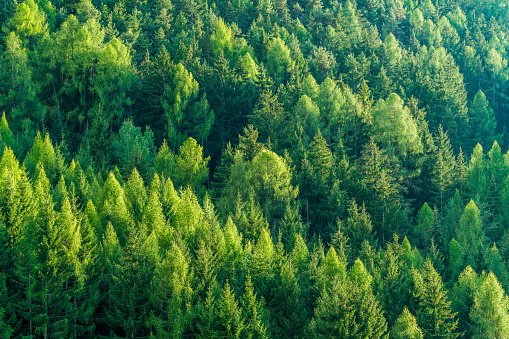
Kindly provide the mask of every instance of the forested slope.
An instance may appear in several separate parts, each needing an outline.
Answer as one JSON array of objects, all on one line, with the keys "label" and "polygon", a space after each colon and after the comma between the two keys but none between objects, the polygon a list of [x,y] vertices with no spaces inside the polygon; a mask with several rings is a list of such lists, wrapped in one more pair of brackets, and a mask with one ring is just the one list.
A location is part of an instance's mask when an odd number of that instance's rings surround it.
[{"label": "forested slope", "polygon": [[133,337],[185,338],[505,338],[509,332],[509,89],[509,2],[505,0],[347,0],[103,0],[2,0],[0,7],[0,239],[0,331],[4,337],[61,338]]}]

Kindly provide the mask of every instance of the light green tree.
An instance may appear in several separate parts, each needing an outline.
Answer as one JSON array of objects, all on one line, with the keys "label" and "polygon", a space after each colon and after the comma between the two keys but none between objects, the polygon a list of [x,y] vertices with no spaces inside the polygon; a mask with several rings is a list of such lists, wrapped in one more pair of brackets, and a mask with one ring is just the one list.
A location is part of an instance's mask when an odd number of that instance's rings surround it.
[{"label": "light green tree", "polygon": [[396,94],[392,92],[386,100],[380,99],[375,105],[373,113],[373,124],[375,131],[375,140],[386,147],[394,147],[397,152],[402,155],[421,153],[423,148],[416,124],[411,115],[409,108],[405,106],[403,100]]},{"label": "light green tree", "polygon": [[396,339],[423,339],[424,337],[422,330],[419,327],[415,318],[406,307],[405,307],[393,326],[391,332],[391,338]]},{"label": "light green tree", "polygon": [[473,306],[470,312],[470,317],[472,321],[473,329],[472,333],[474,338],[505,338],[509,332],[509,300],[502,287],[494,274],[490,272],[480,287],[475,293]]}]

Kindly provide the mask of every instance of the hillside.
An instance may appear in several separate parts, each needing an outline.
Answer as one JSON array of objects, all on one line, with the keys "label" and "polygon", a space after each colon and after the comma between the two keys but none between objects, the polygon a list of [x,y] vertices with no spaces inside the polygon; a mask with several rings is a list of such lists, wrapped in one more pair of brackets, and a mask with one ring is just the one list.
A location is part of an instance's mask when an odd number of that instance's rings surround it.
[{"label": "hillside", "polygon": [[509,332],[509,6],[508,0],[227,0],[4,0],[0,6],[0,219],[0,331],[3,337],[54,338],[142,337],[165,338],[504,338]]}]

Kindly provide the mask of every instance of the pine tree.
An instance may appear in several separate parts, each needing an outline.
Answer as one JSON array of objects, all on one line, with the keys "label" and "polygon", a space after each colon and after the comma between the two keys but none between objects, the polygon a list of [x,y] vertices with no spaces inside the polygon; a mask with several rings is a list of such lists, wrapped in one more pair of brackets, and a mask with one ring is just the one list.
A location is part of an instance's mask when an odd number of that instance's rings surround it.
[{"label": "pine tree", "polygon": [[412,270],[412,276],[414,284],[413,293],[415,300],[416,317],[419,325],[422,329],[426,338],[436,338],[440,337],[453,338],[457,338],[460,334],[455,331],[457,327],[458,321],[455,317],[457,315],[451,311],[451,303],[448,299],[447,292],[444,288],[441,276],[438,273],[429,259],[424,264],[422,271]]},{"label": "pine tree", "polygon": [[334,160],[333,155],[325,139],[322,135],[320,131],[318,130],[309,146],[308,158],[312,167],[314,176],[316,177],[316,180],[319,184],[326,185],[330,183],[329,179],[332,179],[333,175],[332,168],[333,170]]},{"label": "pine tree", "polygon": [[450,277],[452,281],[459,275],[466,265],[465,262],[465,250],[461,244],[454,238],[452,238],[449,244],[448,251],[448,270]]},{"label": "pine tree", "polygon": [[383,337],[386,333],[387,329],[387,325],[381,309],[376,299],[373,294],[371,284],[371,277],[360,260],[357,260],[349,272],[348,279],[341,279],[336,276],[330,281],[330,285],[324,288],[317,302],[313,317],[309,326],[309,331],[310,335],[316,338],[325,338],[329,337],[348,338],[362,337],[379,338]]},{"label": "pine tree", "polygon": [[240,338],[245,329],[246,326],[242,317],[242,310],[239,306],[234,292],[231,288],[229,282],[226,282],[222,291],[221,297],[218,302],[218,316],[221,329],[218,334],[227,338]]},{"label": "pine tree", "polygon": [[78,281],[83,278],[81,274],[82,267],[78,256],[81,244],[80,226],[72,212],[69,198],[65,197],[62,203],[61,211],[57,213],[55,219],[44,225],[42,241],[39,248],[43,261],[38,273],[39,277],[34,290],[34,298],[39,303],[40,307],[34,318],[35,332],[42,336],[77,336],[76,320],[78,316],[78,310],[75,303],[79,288]]},{"label": "pine tree", "polygon": [[464,205],[462,199],[458,190],[456,190],[454,195],[449,201],[446,206],[444,220],[441,224],[441,229],[442,235],[444,239],[444,243],[456,236],[456,231],[459,227],[459,222],[464,209]]},{"label": "pine tree", "polygon": [[308,311],[305,307],[305,302],[297,275],[297,271],[292,262],[288,261],[278,263],[276,270],[275,285],[270,294],[267,298],[268,302],[268,306],[271,312],[271,329],[272,335],[282,338],[292,338],[302,334],[305,326],[305,321],[309,316]]},{"label": "pine tree", "polygon": [[465,264],[469,265],[475,268],[480,267],[482,259],[482,255],[485,245],[485,236],[483,230],[483,223],[481,218],[479,209],[472,199],[465,207],[463,214],[461,215],[459,227],[457,230],[457,236],[458,242],[465,250]]},{"label": "pine tree", "polygon": [[268,229],[264,228],[261,232],[253,249],[252,257],[249,266],[249,271],[252,277],[254,284],[259,288],[257,288],[262,294],[266,293],[269,289],[275,273],[276,250]]},{"label": "pine tree", "polygon": [[431,181],[433,188],[436,202],[442,211],[444,205],[451,193],[451,189],[454,183],[454,178],[456,162],[448,136],[441,126],[438,128],[438,134],[435,138],[436,149],[433,155],[433,165]]},{"label": "pine tree", "polygon": [[168,250],[161,262],[158,263],[154,272],[154,277],[150,285],[149,291],[151,304],[155,312],[149,320],[155,331],[154,335],[176,337],[181,336],[186,329],[189,313],[188,304],[190,300],[192,291],[190,284],[191,280],[191,274],[188,260],[185,254],[175,242]]},{"label": "pine tree", "polygon": [[131,214],[135,219],[136,221],[140,221],[142,216],[142,212],[145,208],[148,198],[143,179],[136,168],[134,167],[124,187],[124,190],[129,210]]},{"label": "pine tree", "polygon": [[478,276],[474,270],[468,265],[461,273],[451,289],[451,298],[452,302],[451,306],[454,311],[457,312],[458,318],[458,331],[464,333],[465,336],[472,337],[472,324],[469,315],[474,302],[474,295],[483,282],[484,278],[483,276]]},{"label": "pine tree", "polygon": [[126,203],[124,191],[112,172],[110,172],[102,188],[101,197],[101,218],[103,226],[111,222],[115,229],[115,232],[119,239],[123,247],[126,244],[128,239],[130,230],[132,230],[134,223],[133,217],[129,212],[127,203]]},{"label": "pine tree", "polygon": [[345,224],[345,232],[349,239],[352,247],[354,249],[360,248],[361,243],[365,240],[369,240],[371,238],[371,234],[373,226],[371,220],[370,216],[367,212],[364,203],[360,208],[353,199],[349,208],[348,209],[348,217]]},{"label": "pine tree", "polygon": [[411,277],[410,273],[411,267],[417,267],[419,263],[413,263],[410,257],[412,250],[407,238],[403,240],[402,244],[399,243],[399,239],[395,234],[392,241],[387,243],[386,250],[377,257],[375,262],[371,263],[371,273],[374,277],[374,281],[373,285],[376,286],[376,295],[382,306],[385,312],[388,324],[392,327],[403,308],[410,302]]},{"label": "pine tree", "polygon": [[[392,170],[389,163],[389,158],[385,151],[379,148],[372,138],[369,143],[365,145],[357,168],[361,176],[361,183],[364,191],[358,201],[362,201],[369,202],[368,208],[375,224],[375,229],[382,238],[393,233],[394,229],[389,228],[394,226],[394,223],[401,223],[401,220],[395,221],[401,217],[400,210],[400,199],[399,192],[400,186],[396,178],[391,174]],[[372,199],[376,196],[376,200]]]},{"label": "pine tree", "polygon": [[495,136],[495,132],[497,124],[493,111],[484,93],[480,89],[475,95],[470,106],[469,110],[471,134],[472,141],[475,143],[479,143],[486,148],[493,143]]},{"label": "pine tree", "polygon": [[245,290],[241,300],[242,308],[246,323],[245,333],[246,337],[254,339],[269,339],[269,331],[266,320],[267,312],[262,303],[257,298],[252,281],[250,276],[246,276]]},{"label": "pine tree", "polygon": [[177,188],[183,187],[182,188],[189,186],[198,193],[202,194],[203,189],[202,185],[208,177],[208,169],[207,165],[211,157],[203,157],[203,147],[198,144],[193,138],[189,138],[180,146],[178,155],[175,157],[175,161],[173,169],[170,175]]},{"label": "pine tree", "polygon": [[276,85],[280,85],[280,84],[285,82],[289,79],[289,75],[295,67],[295,62],[292,58],[290,49],[286,45],[284,41],[280,38],[274,38],[267,43],[266,50],[266,54],[267,62],[266,66],[269,74],[274,80]]},{"label": "pine tree", "polygon": [[255,111],[249,116],[249,121],[259,132],[262,142],[269,142],[275,146],[277,146],[277,142],[285,135],[285,122],[287,117],[287,113],[284,109],[279,99],[277,94],[272,93],[269,89],[265,91],[261,92]]},{"label": "pine tree", "polygon": [[153,136],[153,134],[150,128],[146,128],[143,134],[140,128],[135,126],[131,120],[125,120],[119,131],[119,139],[112,144],[115,162],[118,166],[124,178],[131,174],[134,169],[137,169],[141,176],[147,181],[152,175],[152,165],[154,161],[155,151]]},{"label": "pine tree", "polygon": [[[37,261],[36,255],[37,251],[36,249],[41,240],[39,231],[36,223],[38,211],[38,207],[36,201],[40,194],[35,195],[33,188],[27,177],[25,171],[20,167],[18,162],[11,149],[5,147],[0,163],[0,218],[5,228],[8,245],[8,248],[14,250],[13,256],[17,262],[17,275],[21,285],[19,289],[22,291],[26,289],[32,288],[32,275],[37,273],[32,271]],[[42,189],[47,193],[49,190],[49,184]]]},{"label": "pine tree", "polygon": [[319,122],[320,112],[318,106],[314,103],[312,99],[306,95],[302,95],[299,99],[295,105],[292,116],[292,125],[294,129],[302,128],[304,134],[303,139],[305,145],[309,144],[311,138],[317,134],[319,126]]},{"label": "pine tree", "polygon": [[38,132],[34,139],[32,148],[28,152],[23,163],[30,174],[34,175],[35,173],[37,163],[41,162],[44,166],[46,172],[51,183],[55,184],[56,182],[64,172],[64,160],[62,155],[59,150],[54,148],[47,132],[44,137]]},{"label": "pine tree", "polygon": [[110,286],[109,296],[111,301],[111,309],[106,312],[106,318],[112,326],[116,333],[132,337],[149,335],[149,321],[150,300],[149,291],[147,288],[154,277],[154,272],[158,262],[160,261],[157,238],[154,232],[147,234],[146,230],[142,229],[138,229],[130,231],[127,241],[121,253],[120,261]]},{"label": "pine tree", "polygon": [[487,252],[485,256],[485,260],[486,264],[488,270],[492,272],[497,278],[504,290],[509,287],[509,275],[505,264],[495,243],[493,246],[487,250]]},{"label": "pine tree", "polygon": [[419,327],[415,318],[406,307],[403,310],[403,311],[396,321],[391,331],[391,338],[398,339],[423,339],[424,337],[422,330]]},{"label": "pine tree", "polygon": [[338,141],[339,135],[338,135],[342,120],[341,117],[341,109],[345,99],[339,86],[331,79],[327,77],[321,84],[319,90],[316,102],[320,110],[321,131],[329,144],[331,144]]},{"label": "pine tree", "polygon": [[[0,79],[4,85],[0,93],[0,110],[7,110],[8,115],[12,130],[19,135],[19,147],[22,152],[26,152],[36,131],[40,127],[45,115],[44,107],[38,97],[40,90],[39,83],[33,80],[33,73],[28,61],[28,52],[20,39],[19,33],[11,32],[6,37],[6,48],[3,54],[3,61],[0,67]],[[18,5],[18,10],[19,16],[14,20],[19,20],[19,25],[25,26],[26,30],[30,30],[30,26],[29,18],[34,19],[34,16],[30,17],[30,13],[24,13],[29,15],[23,25],[23,14],[19,11],[19,7],[28,9],[30,4],[37,7],[33,0]],[[32,26],[33,31],[38,29]],[[25,33],[30,36],[30,33]]]},{"label": "pine tree", "polygon": [[431,243],[432,238],[437,237],[436,223],[437,225],[437,217],[433,211],[426,202],[419,211],[417,217],[416,227],[414,228],[414,232],[419,240],[419,242],[423,248],[428,248]]},{"label": "pine tree", "polygon": [[236,276],[238,270],[240,271],[241,260],[243,257],[242,236],[243,235],[239,233],[237,228],[231,218],[228,218],[225,225],[223,229],[224,234],[225,246],[225,256],[223,266],[223,270],[228,274],[232,276]]},{"label": "pine tree", "polygon": [[174,164],[175,160],[174,159],[175,155],[170,149],[165,139],[156,154],[154,167],[155,173],[164,178],[170,178]]},{"label": "pine tree", "polygon": [[473,323],[473,338],[502,338],[507,335],[509,328],[509,300],[502,287],[494,274],[490,272],[483,283],[475,293],[473,306],[470,312],[470,317]]},{"label": "pine tree", "polygon": [[418,132],[417,126],[410,113],[409,108],[405,106],[403,100],[396,94],[392,92],[386,100],[380,99],[375,105],[373,113],[373,124],[375,132],[375,140],[387,148],[394,148],[398,154],[403,155],[421,153],[423,147]]},{"label": "pine tree", "polygon": [[0,122],[0,155],[3,154],[4,148],[7,147],[12,148],[10,149],[15,149],[16,144],[15,141],[14,136],[10,128],[6,117],[5,112],[2,115]]},{"label": "pine tree", "polygon": [[478,143],[473,150],[467,170],[467,180],[466,185],[469,191],[472,196],[477,195],[484,201],[486,197],[489,180],[486,174],[486,163],[482,146]]}]

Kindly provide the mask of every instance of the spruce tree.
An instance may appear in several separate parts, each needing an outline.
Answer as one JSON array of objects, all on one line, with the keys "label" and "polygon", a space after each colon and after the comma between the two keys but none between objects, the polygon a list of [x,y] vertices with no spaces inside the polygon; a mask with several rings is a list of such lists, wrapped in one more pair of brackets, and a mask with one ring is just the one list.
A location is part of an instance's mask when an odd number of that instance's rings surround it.
[{"label": "spruce tree", "polygon": [[451,303],[448,299],[447,292],[444,287],[441,277],[429,259],[425,261],[423,269],[419,271],[415,269],[412,271],[413,285],[413,295],[415,299],[415,306],[417,322],[422,329],[424,333],[425,338],[437,338],[441,337],[452,338],[456,338],[461,334],[456,332],[458,321],[456,318],[456,314],[451,311]]},{"label": "spruce tree", "polygon": [[473,323],[472,338],[502,338],[506,336],[509,330],[509,300],[502,287],[494,274],[490,272],[483,283],[475,293],[474,298],[474,302],[470,312],[470,317]]},{"label": "spruce tree", "polygon": [[396,321],[391,331],[391,338],[398,339],[423,339],[424,337],[422,330],[419,327],[415,318],[406,307],[403,310],[403,311]]}]

